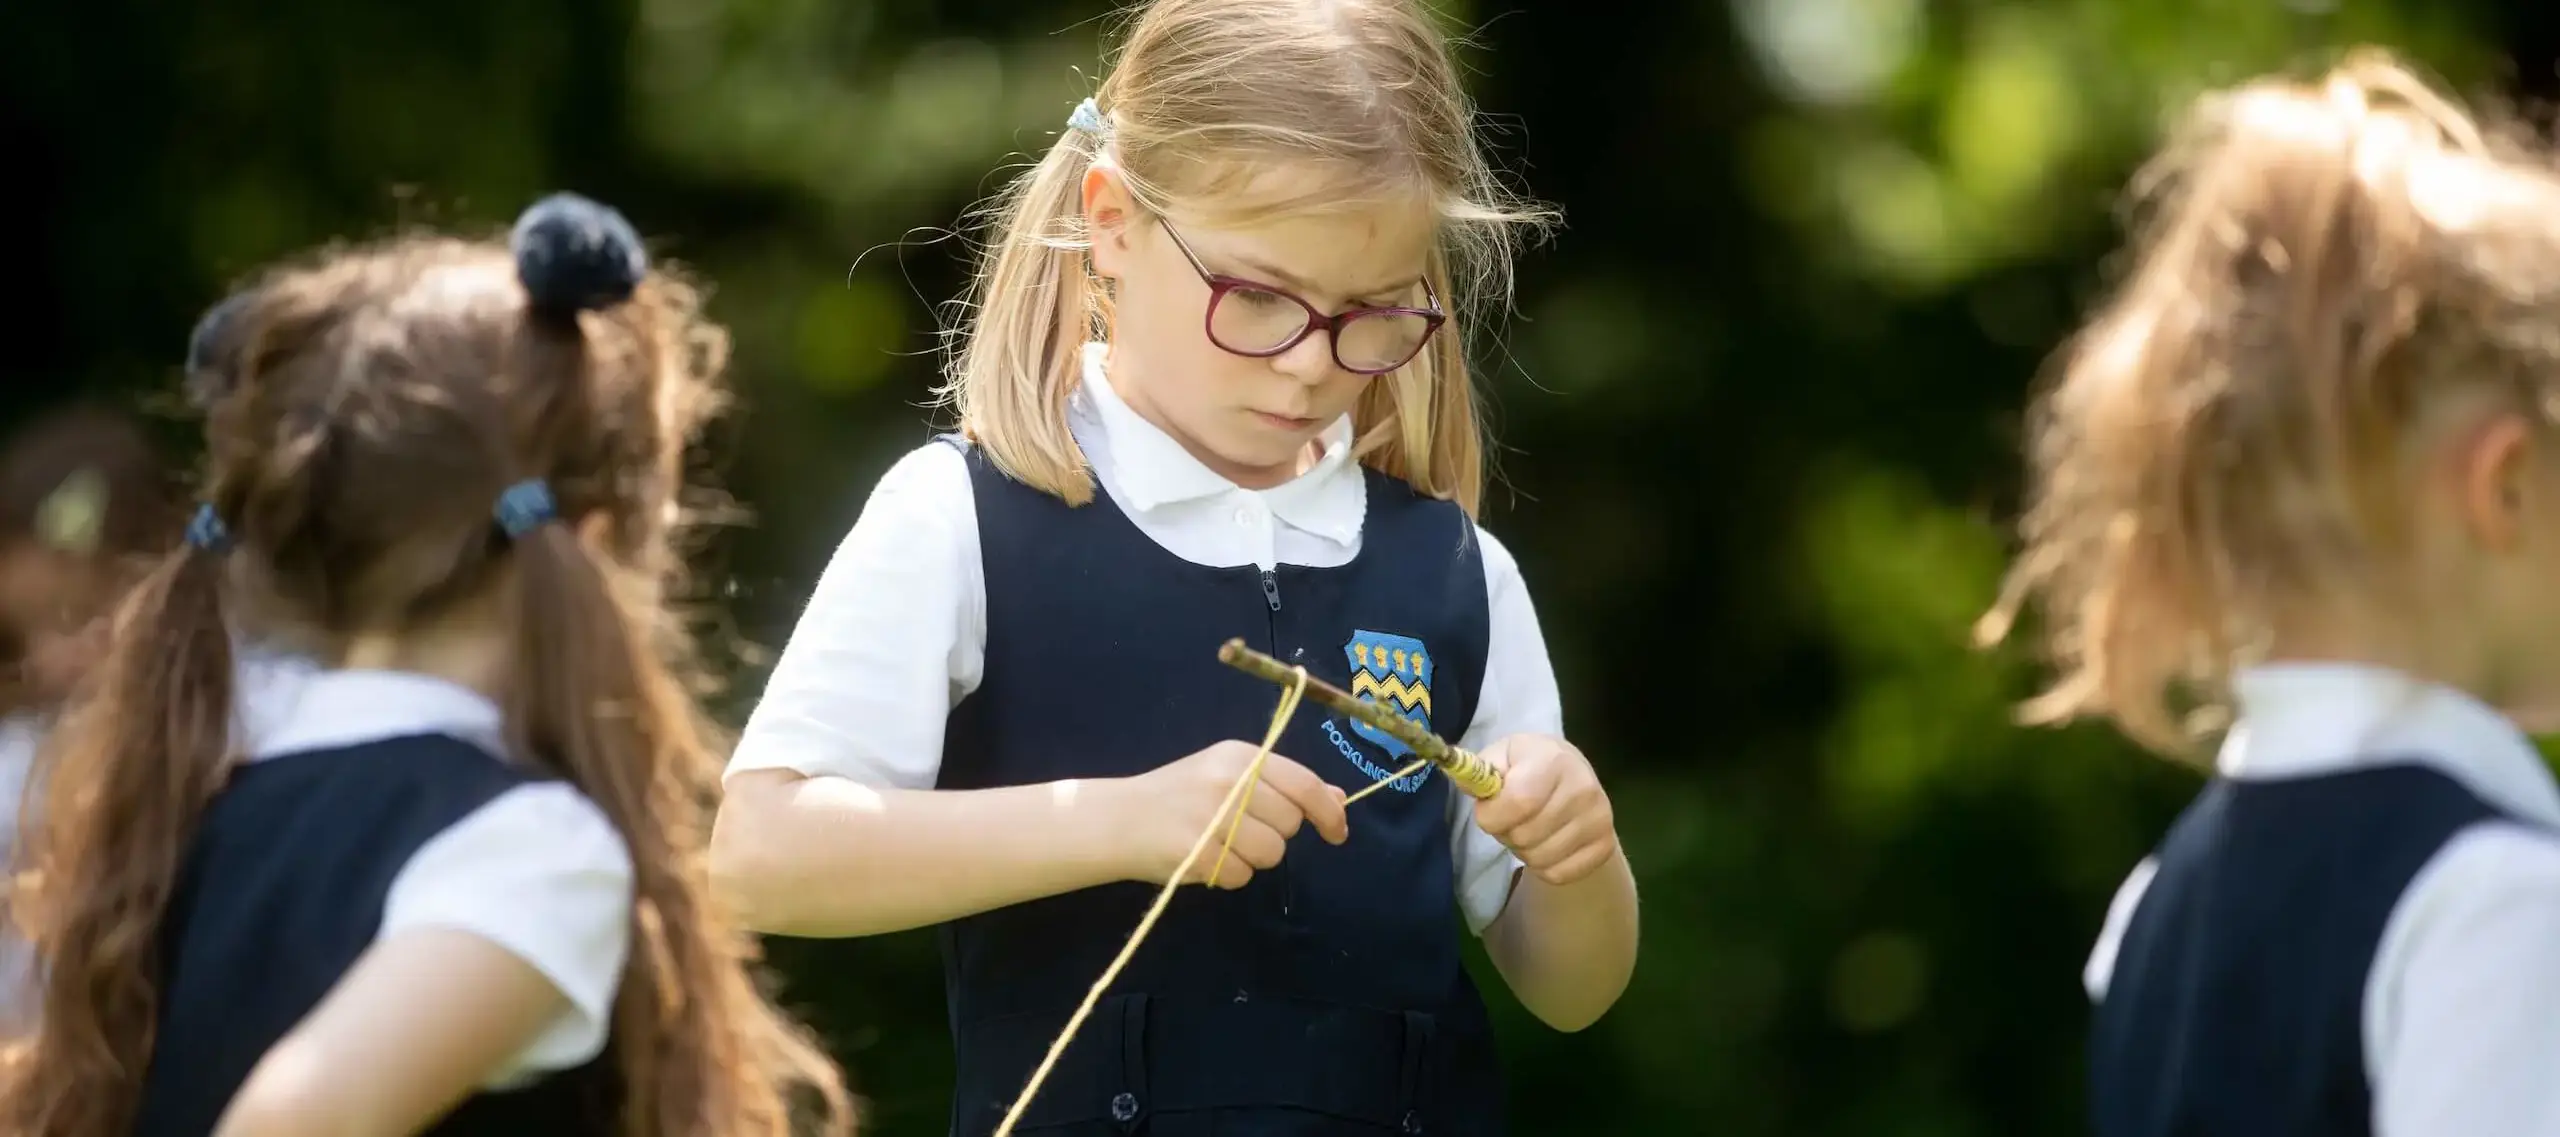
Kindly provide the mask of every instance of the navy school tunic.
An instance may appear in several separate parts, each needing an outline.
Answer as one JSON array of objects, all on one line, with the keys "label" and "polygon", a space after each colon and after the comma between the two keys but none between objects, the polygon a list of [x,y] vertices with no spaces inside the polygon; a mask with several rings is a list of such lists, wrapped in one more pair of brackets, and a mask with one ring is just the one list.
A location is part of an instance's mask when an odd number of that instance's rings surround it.
[{"label": "navy school tunic", "polygon": [[[1150,1137],[1355,1137],[1389,1133],[1502,1134],[1501,1089],[1486,1011],[1462,963],[1450,836],[1453,786],[1427,772],[1353,805],[1347,845],[1329,846],[1309,827],[1292,840],[1283,862],[1234,892],[1185,887],[1067,1050],[1015,1131],[1054,1137],[1144,1134]],[[1218,647],[1232,637],[1343,688],[1390,702],[1454,743],[1473,717],[1490,635],[1484,568],[1470,521],[1459,508],[1370,470],[1360,552],[1343,567],[1205,568],[1156,545],[1104,494],[1077,508],[1013,480],[968,449],[987,588],[985,680],[951,712],[938,788],[969,789],[1141,774],[1225,739],[1260,741],[1281,689],[1218,663]],[[1071,1012],[1127,940],[1160,885],[1125,881],[956,919],[940,929],[957,1061],[953,1137],[985,1137],[999,1122]],[[1412,761],[1402,747],[1305,701],[1274,748],[1345,790],[1360,790]]]},{"label": "navy school tunic", "polygon": [[2090,1108],[2096,1137],[2359,1137],[2373,1131],[2363,1027],[2367,980],[2393,911],[2418,873],[2464,829],[2507,816],[2451,777],[2421,764],[2363,766],[2336,773],[2277,779],[2216,779],[2182,815],[2159,847],[2155,874],[2134,907],[2094,1020],[2090,1057]]},{"label": "navy school tunic", "polygon": [[[538,777],[471,742],[433,732],[264,758],[241,766],[204,815],[186,854],[161,933],[161,1000],[155,1042],[136,1116],[135,1137],[206,1137],[262,1056],[316,1006],[377,936],[391,885],[421,846],[499,797]],[[459,1137],[601,1137],[618,1132],[619,1083],[610,1046],[595,1061],[512,1092],[483,1092],[467,1099],[426,1134]]]}]

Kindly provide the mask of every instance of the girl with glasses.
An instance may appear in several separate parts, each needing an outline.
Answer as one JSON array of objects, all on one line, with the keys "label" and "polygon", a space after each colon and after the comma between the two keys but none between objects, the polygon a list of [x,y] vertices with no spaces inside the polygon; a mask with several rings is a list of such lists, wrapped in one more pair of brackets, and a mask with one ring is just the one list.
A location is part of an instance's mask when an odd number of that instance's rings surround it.
[{"label": "girl with glasses", "polygon": [[1593,766],[1563,738],[1556,682],[1517,563],[1476,525],[1482,447],[1459,333],[1468,301],[1501,299],[1512,243],[1548,216],[1504,193],[1479,150],[1448,46],[1427,10],[1409,0],[1159,0],[1141,9],[1113,68],[1044,157],[1002,197],[949,374],[960,434],[913,451],[885,476],[822,578],[732,759],[714,839],[714,877],[765,931],[847,937],[938,925],[957,1049],[953,1133],[981,1137],[1001,1128],[1055,1039],[1255,757],[1275,691],[1214,659],[1230,637],[1385,705],[1508,770],[1498,795],[1471,800],[1382,730],[1310,709],[1291,718],[1236,824],[1232,856],[1195,864],[1204,888],[1179,892],[1015,1120],[1020,1134],[1501,1134],[1502,1095],[1485,1008],[1462,963],[1462,927],[1481,936],[1511,992],[1546,1023],[1574,1031],[1601,1017],[1627,983],[1637,942],[1633,885]]}]

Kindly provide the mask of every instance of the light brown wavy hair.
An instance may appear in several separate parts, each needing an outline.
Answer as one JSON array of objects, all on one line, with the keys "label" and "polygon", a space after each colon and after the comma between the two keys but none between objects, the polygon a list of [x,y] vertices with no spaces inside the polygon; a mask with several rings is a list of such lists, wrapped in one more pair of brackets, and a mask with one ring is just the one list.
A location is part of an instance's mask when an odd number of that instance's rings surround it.
[{"label": "light brown wavy hair", "polygon": [[[720,754],[684,678],[690,664],[663,598],[676,572],[687,442],[720,405],[725,336],[701,314],[696,290],[662,269],[646,276],[625,302],[562,316],[532,306],[506,244],[414,235],[371,246],[333,250],[270,273],[231,302],[189,382],[206,417],[202,497],[229,527],[229,551],[179,547],[127,599],[97,689],[74,709],[40,762],[47,793],[25,857],[21,916],[46,962],[40,1034],[16,1054],[0,1090],[0,1131],[23,1137],[110,1137],[125,1132],[152,1049],[158,1002],[160,924],[195,825],[233,763],[234,634],[330,658],[354,635],[426,631],[458,612],[496,610],[515,642],[506,718],[519,746],[598,804],[628,843],[635,872],[633,943],[612,1024],[630,1137],[770,1137],[794,1131],[795,1114],[817,1114],[826,1132],[849,1133],[852,1117],[839,1074],[812,1039],[759,990],[754,941],[710,900],[705,849]],[[506,540],[490,512],[503,488],[526,477],[546,479],[564,520]],[[594,553],[569,523],[607,519],[606,549]]]},{"label": "light brown wavy hair", "polygon": [[2518,132],[2492,130],[2402,64],[2362,50],[2314,81],[2267,77],[2200,99],[2133,187],[2138,220],[2129,276],[2060,356],[2052,385],[2033,406],[2023,549],[1977,635],[1986,646],[2008,636],[2021,613],[2034,608],[2056,678],[2022,713],[2032,723],[2103,717],[2151,748],[2182,757],[2228,720],[2231,671],[2263,649],[2283,604],[2296,597],[2340,592],[2403,604],[2413,501],[2401,461],[2422,413],[2452,397],[2503,401],[2525,420],[2549,424],[2560,389],[2560,176]]}]

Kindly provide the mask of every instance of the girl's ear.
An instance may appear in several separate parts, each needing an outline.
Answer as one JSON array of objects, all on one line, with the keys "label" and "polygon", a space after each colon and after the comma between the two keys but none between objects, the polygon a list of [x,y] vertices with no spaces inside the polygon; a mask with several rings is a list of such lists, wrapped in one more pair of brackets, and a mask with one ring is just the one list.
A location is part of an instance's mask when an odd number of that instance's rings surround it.
[{"label": "girl's ear", "polygon": [[1116,280],[1127,263],[1129,220],[1135,213],[1133,200],[1122,177],[1108,164],[1097,162],[1088,168],[1081,185],[1083,215],[1090,240],[1090,256],[1096,276]]},{"label": "girl's ear", "polygon": [[2551,504],[2540,500],[2547,491],[2536,480],[2537,466],[2532,427],[2518,416],[2501,414],[2476,430],[2461,449],[2456,470],[2457,509],[2465,530],[2482,547],[2497,554],[2511,552],[2520,545],[2527,516]]},{"label": "girl's ear", "polygon": [[578,537],[590,554],[600,559],[610,559],[613,554],[613,521],[605,510],[595,510],[582,517],[575,526]]}]

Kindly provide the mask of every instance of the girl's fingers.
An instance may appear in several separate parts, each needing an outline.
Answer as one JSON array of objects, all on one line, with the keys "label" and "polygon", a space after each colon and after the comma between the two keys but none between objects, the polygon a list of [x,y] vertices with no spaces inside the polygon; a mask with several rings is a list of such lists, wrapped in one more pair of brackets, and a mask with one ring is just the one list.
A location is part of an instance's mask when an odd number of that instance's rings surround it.
[{"label": "girl's fingers", "polygon": [[1266,778],[1266,784],[1256,787],[1247,804],[1248,824],[1258,823],[1278,832],[1284,838],[1294,836],[1304,821],[1303,813],[1292,799],[1275,790]]},{"label": "girl's fingers", "polygon": [[1548,883],[1555,885],[1569,885],[1586,878],[1607,862],[1615,850],[1613,842],[1605,840],[1586,840],[1570,846],[1559,846],[1545,867],[1531,866],[1531,870]]},{"label": "girl's fingers", "polygon": [[1552,843],[1565,834],[1574,817],[1551,798],[1546,805],[1512,827],[1503,837],[1516,849],[1529,849]]}]

